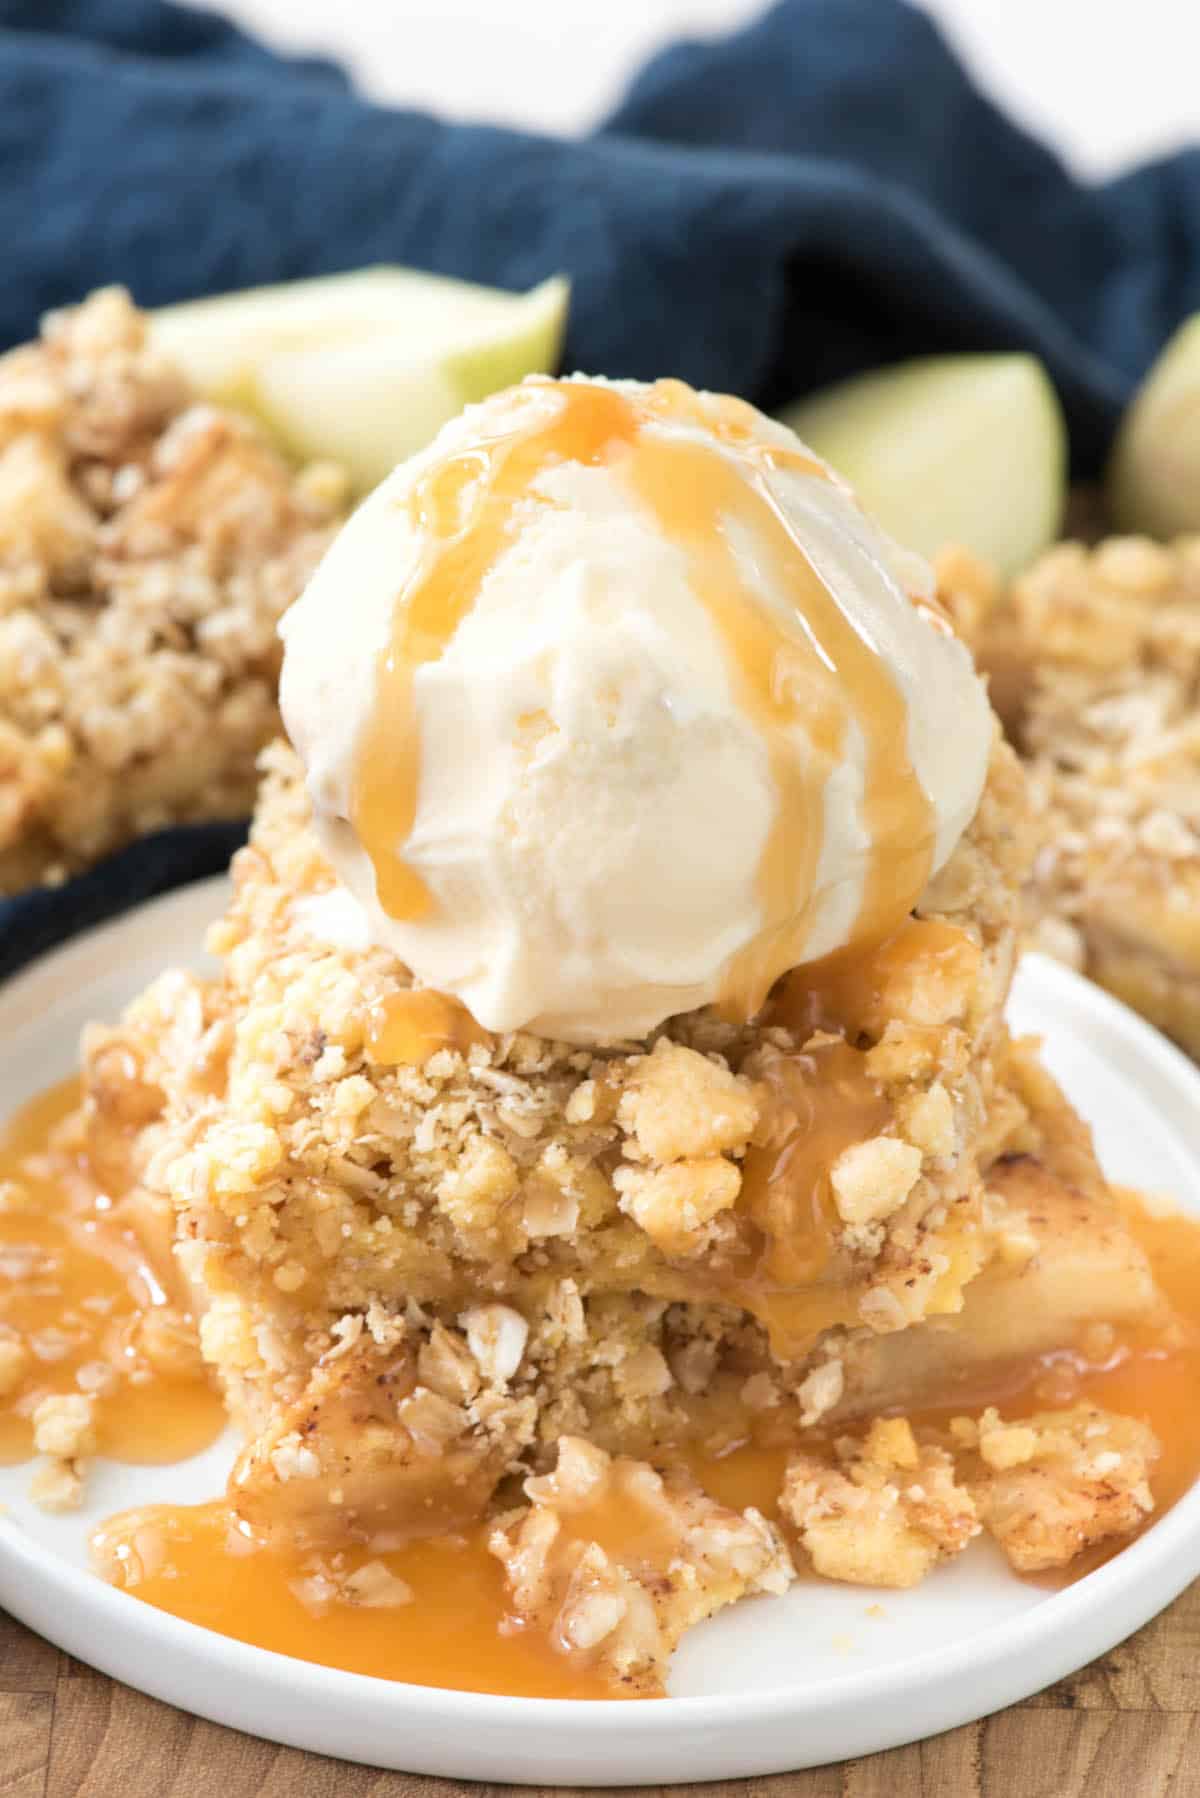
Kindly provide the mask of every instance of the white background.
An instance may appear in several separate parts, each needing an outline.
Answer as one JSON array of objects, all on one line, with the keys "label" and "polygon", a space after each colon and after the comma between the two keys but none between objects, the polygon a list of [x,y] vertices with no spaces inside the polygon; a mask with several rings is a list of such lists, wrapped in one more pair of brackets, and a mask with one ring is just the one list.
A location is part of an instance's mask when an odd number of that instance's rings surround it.
[{"label": "white background", "polygon": [[[199,0],[279,45],[333,54],[353,70],[362,88],[393,103],[416,106],[449,116],[510,123],[557,132],[584,131],[616,100],[627,77],[650,50],[680,33],[711,34],[733,27],[760,10],[766,0]],[[1200,4],[1195,0],[927,0],[987,88],[1087,174],[1102,175],[1200,134]]]}]

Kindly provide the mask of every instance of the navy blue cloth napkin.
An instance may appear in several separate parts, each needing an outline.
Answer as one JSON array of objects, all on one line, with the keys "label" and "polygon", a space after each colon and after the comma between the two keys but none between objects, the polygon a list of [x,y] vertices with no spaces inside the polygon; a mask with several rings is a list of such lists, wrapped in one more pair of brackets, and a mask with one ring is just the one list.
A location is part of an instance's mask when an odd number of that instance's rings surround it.
[{"label": "navy blue cloth napkin", "polygon": [[[443,121],[366,102],[330,63],[276,56],[216,17],[148,0],[0,0],[0,239],[6,246],[6,279],[0,287],[0,344],[32,335],[40,313],[107,281],[124,281],[143,304],[389,260],[517,289],[564,270],[574,281],[566,365],[613,375],[669,375],[742,394],[769,408],[849,371],[927,350],[1022,347],[1044,357],[1066,406],[1077,472],[1096,472],[1129,389],[1180,317],[1200,306],[1200,151],[1187,149],[1100,186],[1086,186],[978,92],[928,17],[898,0],[783,0],[740,33],[716,42],[676,44],[649,63],[603,130],[578,142]],[[220,864],[228,833],[168,832],[65,888],[0,904],[0,974],[97,917]]]}]

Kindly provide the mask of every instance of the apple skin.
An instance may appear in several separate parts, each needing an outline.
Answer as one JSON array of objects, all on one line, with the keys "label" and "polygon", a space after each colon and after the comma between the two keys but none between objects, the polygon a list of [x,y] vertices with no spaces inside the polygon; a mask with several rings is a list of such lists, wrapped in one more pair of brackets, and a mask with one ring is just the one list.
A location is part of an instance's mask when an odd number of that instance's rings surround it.
[{"label": "apple skin", "polygon": [[379,267],[184,303],[151,314],[150,340],[177,363],[204,397],[252,412],[287,451],[301,460],[332,459],[342,464],[356,490],[365,493],[465,406],[534,372],[553,372],[559,363],[569,301],[569,282],[557,276],[520,296],[406,269]]},{"label": "apple skin", "polygon": [[1166,538],[1200,531],[1200,314],[1196,314],[1179,328],[1151,368],[1127,410],[1117,435],[1106,478],[1106,494],[1111,517],[1118,530]]},{"label": "apple skin", "polygon": [[856,491],[865,510],[902,545],[930,558],[949,542],[964,545],[1009,577],[1028,565],[1059,534],[1066,494],[1066,431],[1061,406],[1041,362],[1024,354],[970,354],[918,359],[856,376],[797,403],[781,415],[784,422],[840,472]]}]

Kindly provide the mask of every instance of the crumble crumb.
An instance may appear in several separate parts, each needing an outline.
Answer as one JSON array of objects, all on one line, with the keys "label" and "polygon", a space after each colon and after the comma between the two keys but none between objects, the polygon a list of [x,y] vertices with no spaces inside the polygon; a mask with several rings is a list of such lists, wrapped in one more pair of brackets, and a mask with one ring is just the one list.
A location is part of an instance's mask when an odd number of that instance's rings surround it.
[{"label": "crumble crumb", "polygon": [[801,1407],[800,1423],[803,1428],[810,1428],[840,1403],[845,1390],[845,1367],[840,1357],[832,1356],[817,1365],[800,1383],[797,1394]]},{"label": "crumble crumb", "polygon": [[848,1225],[877,1223],[890,1216],[902,1206],[920,1175],[922,1156],[920,1149],[911,1144],[881,1135],[844,1150],[833,1165],[830,1178],[839,1215]]},{"label": "crumble crumb", "polygon": [[78,1461],[50,1456],[37,1468],[29,1487],[29,1498],[43,1510],[49,1513],[62,1513],[77,1509],[82,1505],[85,1487],[83,1464]]},{"label": "crumble crumb", "polygon": [[1141,1421],[1082,1404],[1070,1410],[1043,1412],[1016,1422],[1002,1422],[996,1410],[985,1411],[977,1421],[956,1418],[952,1430],[960,1447],[969,1452],[967,1478],[982,1521],[1018,1572],[1033,1573],[1068,1564],[1080,1552],[1108,1538],[1129,1534],[1141,1526],[1155,1507],[1148,1476],[1160,1452],[1154,1433]]},{"label": "crumble crumb", "polygon": [[343,1557],[338,1554],[328,1558],[314,1556],[306,1561],[301,1575],[289,1583],[289,1589],[313,1618],[322,1619],[336,1605],[365,1609],[397,1609],[413,1602],[414,1595],[411,1587],[378,1559],[368,1561],[352,1572],[346,1572],[340,1563]]},{"label": "crumble crumb", "polygon": [[521,1363],[529,1333],[528,1325],[522,1315],[509,1306],[497,1303],[473,1308],[464,1313],[460,1321],[466,1333],[467,1346],[482,1376],[497,1384],[505,1384],[516,1372]]},{"label": "crumble crumb", "polygon": [[789,1462],[780,1504],[784,1515],[795,1525],[802,1545],[817,1572],[829,1578],[860,1584],[902,1588],[918,1584],[939,1561],[956,1556],[981,1529],[971,1493],[956,1482],[952,1458],[943,1448],[918,1444],[907,1419],[877,1419],[863,1439],[843,1438],[836,1445],[839,1466],[833,1467],[808,1454],[797,1455]]},{"label": "crumble crumb", "polygon": [[719,1155],[676,1163],[650,1170],[631,1166],[616,1169],[613,1178],[622,1209],[667,1254],[701,1254],[710,1243],[705,1227],[734,1206],[741,1187],[741,1177],[735,1164]]},{"label": "crumble crumb", "polygon": [[38,1403],[32,1415],[35,1448],[39,1453],[65,1460],[72,1460],[93,1452],[95,1446],[93,1406],[90,1397],[80,1394],[49,1395]]},{"label": "crumble crumb", "polygon": [[[530,1505],[502,1521],[490,1538],[491,1550],[503,1563],[517,1616],[546,1630],[558,1651],[600,1664],[625,1688],[650,1693],[663,1691],[669,1657],[684,1631],[746,1593],[785,1591],[795,1575],[785,1546],[776,1529],[752,1508],[741,1514],[716,1503],[681,1474],[665,1478],[645,1463],[613,1458],[585,1440],[563,1438],[554,1472],[525,1481]],[[595,1533],[617,1538],[618,1545],[605,1547]]]},{"label": "crumble crumb", "polygon": [[655,1164],[702,1159],[744,1151],[758,1120],[758,1108],[751,1083],[733,1074],[727,1066],[662,1036],[649,1054],[632,1061],[616,1112],[630,1137],[626,1151]]},{"label": "crumble crumb", "polygon": [[411,1587],[378,1559],[366,1563],[341,1580],[341,1595],[346,1602],[366,1608],[396,1608],[412,1602],[413,1596]]}]

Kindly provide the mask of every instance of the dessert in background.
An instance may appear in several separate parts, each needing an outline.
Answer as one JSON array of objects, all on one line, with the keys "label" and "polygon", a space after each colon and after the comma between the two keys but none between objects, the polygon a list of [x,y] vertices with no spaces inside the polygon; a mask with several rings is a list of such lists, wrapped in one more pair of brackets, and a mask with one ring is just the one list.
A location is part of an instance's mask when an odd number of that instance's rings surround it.
[{"label": "dessert in background", "polygon": [[147,341],[147,320],[115,287],[45,321],[41,341],[13,350],[0,361],[0,895],[73,874],[130,839],[172,823],[238,817],[253,806],[256,754],[277,730],[278,619],[305,584],[344,509],[345,481],[332,465],[291,468],[251,422],[237,413],[201,402],[179,369]]},{"label": "dessert in background", "polygon": [[[296,747],[275,746],[228,912],[211,934],[219,976],[166,975],[85,1045],[83,1104],[55,1127],[36,1117],[9,1144],[10,1238],[19,1247],[55,1192],[77,1220],[100,1190],[119,1201],[113,1221],[162,1254],[168,1219],[182,1295],[172,1299],[179,1360],[148,1377],[186,1386],[198,1345],[246,1442],[222,1501],[196,1508],[149,1507],[109,1521],[95,1539],[100,1567],[140,1598],[255,1642],[366,1671],[487,1690],[599,1696],[660,1694],[683,1631],[741,1596],[784,1592],[800,1569],[872,1586],[910,1587],[989,1531],[1020,1573],[1084,1566],[1128,1537],[1193,1477],[1199,1448],[1180,1395],[1197,1377],[1193,1293],[1161,1281],[1189,1231],[1148,1221],[1106,1187],[1084,1126],[1004,1020],[1030,843],[1025,783],[922,563],[878,532],[826,464],[751,407],[681,386],[534,380],[467,413],[388,480],[347,525],[285,626],[284,710]],[[1,1318],[10,1424],[42,1453],[42,1496],[66,1504],[131,1398],[123,1379],[97,1378],[109,1338],[48,1370],[33,1340],[54,1325],[54,1281],[41,1313]],[[144,1336],[144,1296],[118,1339]]]},{"label": "dessert in background", "polygon": [[943,594],[971,637],[1007,730],[1025,761],[1038,843],[1028,892],[1031,942],[1094,978],[1200,1059],[1200,536],[1163,544],[1131,537],[1057,545],[1011,585],[1003,587],[967,556],[949,553],[938,564]]}]

